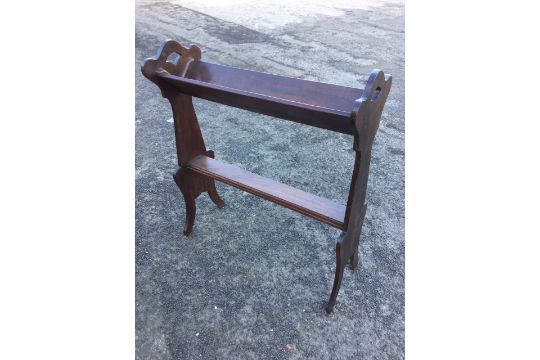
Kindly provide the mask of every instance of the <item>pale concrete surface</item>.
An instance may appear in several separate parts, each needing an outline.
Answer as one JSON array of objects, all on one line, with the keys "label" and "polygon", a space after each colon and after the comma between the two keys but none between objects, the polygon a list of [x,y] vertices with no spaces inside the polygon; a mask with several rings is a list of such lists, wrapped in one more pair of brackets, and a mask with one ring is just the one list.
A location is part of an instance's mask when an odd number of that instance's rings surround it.
[{"label": "pale concrete surface", "polygon": [[[400,359],[404,357],[404,9],[402,2],[336,0],[331,2],[260,1],[255,3],[244,0],[198,2],[191,0],[161,2],[139,1],[136,6],[136,353],[137,359]],[[333,315],[325,316],[324,307],[331,290],[335,263],[334,245],[340,231],[218,182],[218,191],[226,203],[225,209],[218,210],[205,194],[199,198],[194,233],[189,237],[182,236],[185,214],[183,199],[172,179],[176,166],[174,139],[170,107],[157,88],[140,74],[139,65],[144,58],[154,55],[159,44],[166,38],[199,45],[206,61],[360,88],[373,68],[379,68],[393,75],[393,84],[374,145],[368,193],[368,209],[360,245],[361,263],[357,272],[347,269]],[[217,158],[266,176],[343,203],[346,199],[353,162],[351,137],[199,100],[194,101],[208,149],[215,150]]]}]

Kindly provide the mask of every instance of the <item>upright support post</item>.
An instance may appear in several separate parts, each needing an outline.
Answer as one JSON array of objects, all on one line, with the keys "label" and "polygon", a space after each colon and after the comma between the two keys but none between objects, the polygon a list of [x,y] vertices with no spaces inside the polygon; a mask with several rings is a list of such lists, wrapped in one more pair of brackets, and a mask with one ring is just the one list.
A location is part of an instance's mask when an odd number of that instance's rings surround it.
[{"label": "upright support post", "polygon": [[337,296],[339,292],[345,266],[349,261],[353,270],[357,267],[359,260],[358,248],[363,222],[366,212],[367,206],[365,202],[372,146],[375,135],[379,126],[382,110],[389,92],[392,78],[379,70],[374,70],[368,80],[361,98],[356,100],[354,109],[351,114],[351,121],[355,123],[354,148],[356,155],[355,162],[345,217],[344,230],[337,241],[336,246],[336,264],[335,277],[331,295],[326,308],[326,313],[331,313],[335,305]]},{"label": "upright support post", "polygon": [[[201,59],[201,49],[194,45],[188,48],[184,48],[176,41],[170,40],[163,43],[154,58],[147,59],[142,66],[143,75],[160,87],[163,97],[168,99],[172,107],[174,123],[178,162],[179,168],[173,177],[184,198],[186,206],[186,224],[184,232],[186,236],[192,232],[196,211],[195,199],[203,192],[207,192],[212,200],[219,208],[223,208],[225,204],[216,191],[214,179],[190,171],[187,166],[188,162],[200,154],[214,158],[214,152],[206,149],[205,145],[192,102],[192,97],[181,92],[159,79],[156,75],[157,72],[165,72],[178,76],[185,76],[192,61]],[[171,54],[178,54],[178,59],[168,60]]]}]

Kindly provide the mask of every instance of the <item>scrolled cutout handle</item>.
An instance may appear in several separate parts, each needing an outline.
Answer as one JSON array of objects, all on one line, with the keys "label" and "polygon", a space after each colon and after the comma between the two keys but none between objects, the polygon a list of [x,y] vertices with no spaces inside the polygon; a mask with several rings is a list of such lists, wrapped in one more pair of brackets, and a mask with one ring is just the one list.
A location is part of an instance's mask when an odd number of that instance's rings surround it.
[{"label": "scrolled cutout handle", "polygon": [[[143,63],[141,69],[145,77],[153,81],[154,78],[157,72],[161,71],[165,71],[171,74],[179,76],[185,76],[189,62],[200,60],[201,56],[201,51],[199,47],[195,45],[191,45],[187,48],[183,46],[178,42],[169,38],[161,44],[155,56],[147,59]],[[177,54],[181,57],[175,62],[168,61],[168,59],[171,54]]]}]

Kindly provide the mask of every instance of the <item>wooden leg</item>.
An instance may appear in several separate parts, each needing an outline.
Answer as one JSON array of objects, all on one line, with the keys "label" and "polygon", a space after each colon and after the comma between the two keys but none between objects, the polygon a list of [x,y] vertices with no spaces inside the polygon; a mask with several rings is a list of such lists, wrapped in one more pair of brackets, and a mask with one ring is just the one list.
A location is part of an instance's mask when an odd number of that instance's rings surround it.
[{"label": "wooden leg", "polygon": [[217,192],[215,185],[215,184],[212,180],[212,184],[209,190],[208,189],[208,193],[211,199],[220,209],[224,207],[225,205],[224,201],[220,198]]},{"label": "wooden leg", "polygon": [[[224,207],[225,205],[224,201],[220,198],[217,192],[215,185],[215,182],[212,178],[208,191],[208,193],[211,199],[220,209]],[[211,158],[215,158],[215,154],[213,150],[206,150],[206,155]]]},{"label": "wooden leg", "polygon": [[350,261],[350,265],[353,270],[357,268],[359,261],[359,253],[358,249],[361,232],[367,208],[367,204],[364,204],[358,217],[354,221],[350,223],[349,230],[341,234],[339,239],[336,244],[336,267],[334,283],[330,299],[326,308],[326,313],[331,313],[336,302],[336,299],[340,289],[344,268],[346,264]]},{"label": "wooden leg", "polygon": [[326,311],[328,314],[332,312],[335,304],[336,304],[336,299],[339,292],[342,280],[345,264],[347,259],[343,259],[343,254],[341,250],[341,242],[336,243],[336,266],[334,282],[331,295],[328,303],[326,307]]},{"label": "wooden leg", "polygon": [[223,208],[225,205],[223,201],[219,196],[215,187],[214,179],[193,172],[186,168],[181,168],[172,176],[183,195],[186,207],[186,221],[184,233],[186,236],[190,235],[193,230],[196,212],[196,205],[195,200],[202,192],[208,192],[211,199],[219,208]]},{"label": "wooden leg", "polygon": [[184,196],[186,207],[186,222],[184,231],[184,235],[188,236],[192,233],[196,212],[196,208],[195,199],[191,196],[184,194]]},{"label": "wooden leg", "polygon": [[193,181],[194,180],[190,173],[180,168],[173,177],[176,183],[183,195],[186,207],[186,222],[184,231],[184,235],[188,236],[192,232],[195,219],[196,211],[196,207],[195,200],[198,195],[194,190]]}]

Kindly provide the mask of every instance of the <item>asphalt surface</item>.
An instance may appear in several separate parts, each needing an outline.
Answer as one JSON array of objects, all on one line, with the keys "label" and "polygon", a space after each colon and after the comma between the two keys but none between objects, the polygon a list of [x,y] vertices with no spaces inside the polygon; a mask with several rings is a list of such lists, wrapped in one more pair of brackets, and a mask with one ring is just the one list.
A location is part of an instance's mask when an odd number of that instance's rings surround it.
[{"label": "asphalt surface", "polygon": [[[141,1],[136,5],[136,359],[403,359],[404,353],[404,8],[402,3],[337,1],[334,5],[304,5],[290,1],[274,5],[267,1],[251,3],[235,0],[229,7],[218,2],[202,5],[194,1],[156,2]],[[368,208],[360,244],[360,264],[356,272],[346,268],[340,293],[333,314],[327,316],[323,308],[331,292],[335,264],[335,242],[339,234],[338,230],[249,194],[217,182],[218,192],[227,205],[219,210],[204,193],[197,200],[197,215],[193,233],[188,238],[183,235],[185,212],[183,198],[172,178],[177,165],[170,107],[155,85],[143,77],[139,70],[142,59],[154,55],[160,43],[167,38],[173,38],[184,44],[198,44],[206,61],[299,78],[362,88],[372,69],[378,68],[393,75],[393,85],[383,113],[373,150],[367,199]],[[198,99],[193,99],[207,147],[215,151],[217,159],[232,163],[259,174],[342,203],[346,203],[353,164],[352,137],[248,112]]]}]

